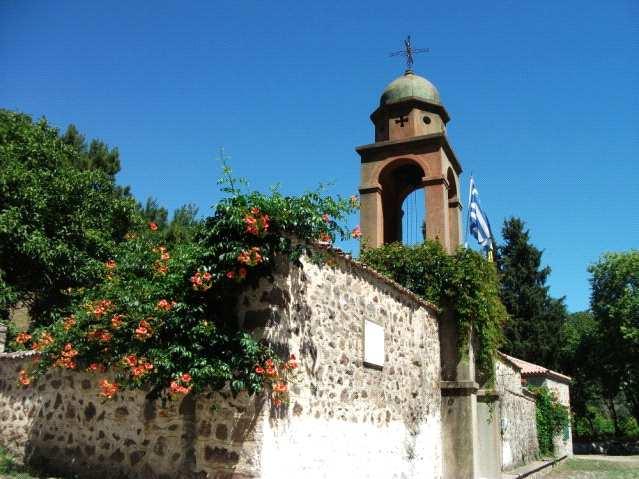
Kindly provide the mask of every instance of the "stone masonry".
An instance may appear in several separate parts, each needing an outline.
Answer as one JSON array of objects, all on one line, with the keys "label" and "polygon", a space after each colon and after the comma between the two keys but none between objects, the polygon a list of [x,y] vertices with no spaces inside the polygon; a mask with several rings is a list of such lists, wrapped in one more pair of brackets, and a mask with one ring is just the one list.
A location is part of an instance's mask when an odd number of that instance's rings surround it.
[{"label": "stone masonry", "polygon": [[[24,388],[16,383],[17,372],[32,360],[31,353],[11,353],[0,357],[0,444],[29,463],[45,463],[52,474],[76,473],[79,477],[140,478],[280,478],[285,477],[442,478],[440,367],[437,309],[406,290],[344,256],[330,254],[329,263],[319,267],[303,257],[301,266],[282,264],[272,280],[263,280],[257,288],[246,291],[239,299],[238,318],[242,326],[258,336],[268,338],[283,357],[293,352],[300,360],[300,379],[292,388],[290,405],[279,411],[271,407],[267,393],[254,398],[242,394],[235,398],[224,392],[206,394],[177,401],[149,401],[141,391],[124,392],[111,401],[97,398],[97,383],[101,376],[53,370],[31,387]],[[367,366],[363,360],[365,318],[383,326],[384,366]]]},{"label": "stone masonry", "polygon": [[520,367],[508,360],[506,356],[501,355],[496,362],[496,388],[500,395],[499,406],[500,410],[502,445],[502,468],[506,470],[514,468],[532,461],[538,458],[539,452],[536,423],[536,409],[534,396],[522,387]]}]

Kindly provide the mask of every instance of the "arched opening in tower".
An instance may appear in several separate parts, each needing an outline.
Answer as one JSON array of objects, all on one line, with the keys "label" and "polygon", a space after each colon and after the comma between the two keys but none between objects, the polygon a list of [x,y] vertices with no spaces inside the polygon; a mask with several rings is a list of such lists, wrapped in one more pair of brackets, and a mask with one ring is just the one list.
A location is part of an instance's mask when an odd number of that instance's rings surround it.
[{"label": "arched opening in tower", "polygon": [[406,196],[401,208],[402,212],[402,225],[401,240],[403,244],[409,245],[422,244],[426,236],[426,208],[425,197],[423,188],[418,188]]},{"label": "arched opening in tower", "polygon": [[379,179],[382,190],[382,203],[383,213],[384,243],[401,242],[408,244],[414,244],[423,242],[423,228],[425,217],[425,203],[423,183],[424,171],[418,164],[408,159],[400,159],[391,164],[381,172]]}]

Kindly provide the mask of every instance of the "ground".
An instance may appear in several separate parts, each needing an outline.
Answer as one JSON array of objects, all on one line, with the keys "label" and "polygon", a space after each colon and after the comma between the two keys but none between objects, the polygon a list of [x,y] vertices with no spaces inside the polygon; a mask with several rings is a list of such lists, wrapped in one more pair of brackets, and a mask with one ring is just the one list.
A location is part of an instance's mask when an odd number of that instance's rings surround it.
[{"label": "ground", "polygon": [[[639,456],[613,456],[592,455],[588,456],[576,456],[563,462],[550,473],[544,479],[639,479]],[[14,464],[10,457],[0,447],[0,479],[32,479],[45,478],[49,476],[26,472],[19,472],[22,468]]]},{"label": "ground", "polygon": [[576,456],[565,461],[550,474],[544,477],[548,479],[639,479],[639,456],[614,456],[590,455],[588,456]]}]

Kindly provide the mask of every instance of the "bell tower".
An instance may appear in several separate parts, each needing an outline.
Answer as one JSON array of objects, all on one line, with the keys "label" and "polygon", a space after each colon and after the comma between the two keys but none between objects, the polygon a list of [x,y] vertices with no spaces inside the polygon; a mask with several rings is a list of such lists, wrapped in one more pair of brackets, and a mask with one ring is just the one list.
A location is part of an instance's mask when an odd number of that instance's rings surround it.
[{"label": "bell tower", "polygon": [[405,198],[415,190],[423,188],[426,205],[424,222],[426,238],[438,240],[447,251],[453,252],[461,240],[461,205],[459,195],[459,176],[462,169],[446,137],[446,128],[449,118],[435,86],[423,77],[414,74],[409,63],[409,69],[385,88],[380,99],[380,105],[370,116],[375,129],[375,142],[355,148],[361,158],[361,181],[360,185],[361,211],[360,223],[363,236],[370,247],[402,240],[402,205]]}]

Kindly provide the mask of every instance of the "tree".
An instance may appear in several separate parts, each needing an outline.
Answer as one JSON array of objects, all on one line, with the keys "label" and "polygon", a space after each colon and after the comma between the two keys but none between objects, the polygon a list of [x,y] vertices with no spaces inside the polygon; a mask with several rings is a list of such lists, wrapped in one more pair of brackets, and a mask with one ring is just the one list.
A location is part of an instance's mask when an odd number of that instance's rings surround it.
[{"label": "tree", "polygon": [[546,281],[551,271],[550,267],[541,267],[542,252],[530,243],[529,231],[525,229],[525,223],[517,218],[510,218],[504,222],[502,233],[505,243],[498,248],[497,258],[501,281],[501,299],[509,314],[510,320],[505,329],[506,342],[505,351],[514,356],[552,368],[558,369],[562,325],[566,319],[567,313],[563,298],[551,298]]},{"label": "tree", "polygon": [[175,210],[169,222],[169,213],[167,209],[160,205],[156,198],[149,197],[144,205],[138,202],[138,209],[143,218],[149,223],[154,223],[157,227],[158,234],[164,239],[166,243],[172,245],[192,241],[201,225],[201,222],[197,219],[198,209],[194,204],[187,204],[180,207]]},{"label": "tree", "polygon": [[71,126],[63,137],[43,119],[36,123],[27,115],[0,109],[0,316],[6,319],[11,308],[18,302],[28,303],[33,320],[48,323],[52,312],[68,303],[67,290],[73,288],[90,286],[100,280],[104,261],[110,257],[116,243],[122,240],[135,221],[135,201],[121,194],[112,177],[119,168],[117,150],[110,150],[99,142],[92,142],[90,148],[85,148],[84,138]]},{"label": "tree", "polygon": [[73,147],[80,154],[73,158],[74,165],[81,170],[100,170],[113,179],[120,170],[119,152],[117,148],[110,149],[104,142],[98,139],[93,139],[88,145],[84,136],[77,129],[74,124],[70,124],[65,133],[61,138],[64,143]]},{"label": "tree", "polygon": [[173,217],[168,227],[166,234],[167,242],[171,244],[175,244],[189,242],[195,237],[200,226],[200,221],[197,219],[198,209],[194,204],[188,204],[182,206],[175,210]]},{"label": "tree", "polygon": [[571,385],[570,398],[571,408],[577,422],[583,420],[589,426],[586,432],[583,427],[579,432],[585,436],[595,437],[601,434],[596,425],[596,418],[605,415],[602,406],[602,391],[600,382],[594,372],[598,367],[598,359],[595,353],[599,346],[600,338],[597,333],[597,322],[590,311],[583,311],[569,315],[563,325],[561,336],[563,340],[560,351],[560,363],[562,371],[572,377],[573,381]]},{"label": "tree", "polygon": [[149,197],[144,205],[139,204],[139,210],[148,223],[153,223],[157,226],[159,231],[163,232],[167,228],[168,214],[168,210],[160,205],[156,198]]},{"label": "tree", "polygon": [[615,403],[616,396],[621,392],[629,403],[633,415],[639,423],[639,250],[633,250],[623,253],[605,253],[598,262],[590,266],[592,292],[591,297],[591,308],[597,323],[597,333],[600,337],[599,348],[593,352],[597,355],[598,373],[603,389],[604,397],[615,422],[615,433],[619,434],[620,430]]}]

